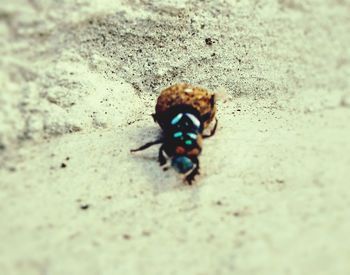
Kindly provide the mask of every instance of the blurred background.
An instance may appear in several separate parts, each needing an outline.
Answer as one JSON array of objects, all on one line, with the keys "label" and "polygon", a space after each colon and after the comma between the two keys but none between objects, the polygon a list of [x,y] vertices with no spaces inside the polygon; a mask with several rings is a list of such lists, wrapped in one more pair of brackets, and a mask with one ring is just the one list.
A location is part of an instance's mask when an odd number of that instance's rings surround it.
[{"label": "blurred background", "polygon": [[[0,239],[0,269],[2,274],[177,274],[184,272],[191,274],[350,274],[350,242],[348,238],[350,227],[350,192],[348,187],[350,172],[350,2],[346,0],[260,0],[250,1],[228,0],[165,0],[93,0],[0,0]],[[173,171],[163,172],[157,165],[155,148],[132,157],[128,150],[155,138],[160,131],[150,116],[154,109],[156,98],[163,88],[178,82],[186,82],[204,87],[223,95],[218,103],[219,130],[216,136],[205,142],[202,157],[202,175],[194,186],[183,185],[181,179]]]}]

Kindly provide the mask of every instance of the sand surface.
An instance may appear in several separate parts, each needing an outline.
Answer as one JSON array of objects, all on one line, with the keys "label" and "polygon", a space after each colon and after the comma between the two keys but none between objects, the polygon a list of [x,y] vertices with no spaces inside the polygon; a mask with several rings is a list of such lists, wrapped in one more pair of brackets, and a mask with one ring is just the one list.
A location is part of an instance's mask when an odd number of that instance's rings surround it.
[{"label": "sand surface", "polygon": [[[0,274],[52,275],[71,274],[97,275],[132,274],[245,274],[350,275],[350,31],[350,2],[345,0],[187,1],[98,0],[51,1],[38,0],[1,0],[0,13]],[[188,82],[205,87],[224,95],[218,103],[219,126],[216,136],[205,141],[201,159],[202,173],[194,186],[185,186],[175,171],[162,172],[157,162],[157,147],[132,155],[129,150],[157,137],[160,130],[151,118],[157,96],[162,88],[177,82]]]}]

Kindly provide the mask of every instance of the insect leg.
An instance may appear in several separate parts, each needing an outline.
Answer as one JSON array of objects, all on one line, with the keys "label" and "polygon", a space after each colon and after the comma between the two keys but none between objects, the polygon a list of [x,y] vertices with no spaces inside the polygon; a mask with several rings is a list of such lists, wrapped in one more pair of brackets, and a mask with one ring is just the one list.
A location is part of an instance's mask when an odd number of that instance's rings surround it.
[{"label": "insect leg", "polygon": [[157,116],[154,112],[154,114],[152,114],[152,119],[153,117],[154,122],[157,122]]},{"label": "insect leg", "polygon": [[214,135],[216,131],[218,123],[218,119],[216,117],[215,120],[215,124],[213,128],[209,134],[207,135],[203,135],[203,138],[208,138]]},{"label": "insect leg", "polygon": [[190,174],[187,175],[185,179],[188,183],[190,185],[192,185],[192,181],[193,181],[196,175],[200,174],[199,171],[200,168],[199,161],[196,157],[194,160],[193,158],[193,161],[196,166],[190,173]]},{"label": "insect leg", "polygon": [[164,151],[164,145],[162,145],[159,150],[158,160],[161,167],[162,166],[165,164],[166,164],[166,159],[163,153]]},{"label": "insect leg", "polygon": [[162,143],[163,141],[164,140],[160,139],[152,142],[147,143],[144,145],[136,149],[129,150],[132,152],[136,152],[139,151],[144,150],[154,145]]}]

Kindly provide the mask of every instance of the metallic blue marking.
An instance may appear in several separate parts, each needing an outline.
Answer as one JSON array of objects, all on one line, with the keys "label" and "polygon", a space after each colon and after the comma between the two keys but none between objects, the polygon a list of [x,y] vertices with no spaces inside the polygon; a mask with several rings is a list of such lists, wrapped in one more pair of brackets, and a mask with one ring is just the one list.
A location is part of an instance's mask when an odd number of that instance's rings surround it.
[{"label": "metallic blue marking", "polygon": [[181,132],[177,132],[173,134],[173,137],[176,138],[180,137],[184,134]]},{"label": "metallic blue marking", "polygon": [[185,143],[187,145],[192,145],[192,140],[186,140]]},{"label": "metallic blue marking", "polygon": [[197,135],[193,133],[187,133],[187,136],[191,137],[190,138],[195,140],[196,138],[197,140]]},{"label": "metallic blue marking", "polygon": [[200,124],[201,126],[200,122],[197,117],[192,114],[188,113],[186,113],[186,115],[192,122],[197,128],[200,128]]},{"label": "metallic blue marking", "polygon": [[183,117],[183,113],[181,113],[177,114],[171,121],[171,124],[174,125],[178,123],[181,119]]}]

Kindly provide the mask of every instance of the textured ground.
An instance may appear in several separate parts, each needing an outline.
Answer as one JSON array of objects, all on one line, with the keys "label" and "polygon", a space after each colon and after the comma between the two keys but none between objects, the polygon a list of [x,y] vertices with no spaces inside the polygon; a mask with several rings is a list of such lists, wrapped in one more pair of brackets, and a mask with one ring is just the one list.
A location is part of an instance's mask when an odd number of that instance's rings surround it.
[{"label": "textured ground", "polygon": [[[350,274],[350,240],[350,192],[348,187],[350,175],[350,3],[346,1],[299,1],[295,0],[243,1],[139,1],[133,0],[105,1],[61,1],[15,0],[0,6],[0,239],[0,270],[5,274],[177,274],[185,272],[189,274]],[[159,90],[180,80],[200,85],[227,95],[218,104],[219,129],[216,136],[206,141],[201,159],[203,171],[195,186],[184,186],[174,171],[162,172],[156,161],[156,148],[132,156],[128,150],[154,138],[159,130],[150,118]]]}]

